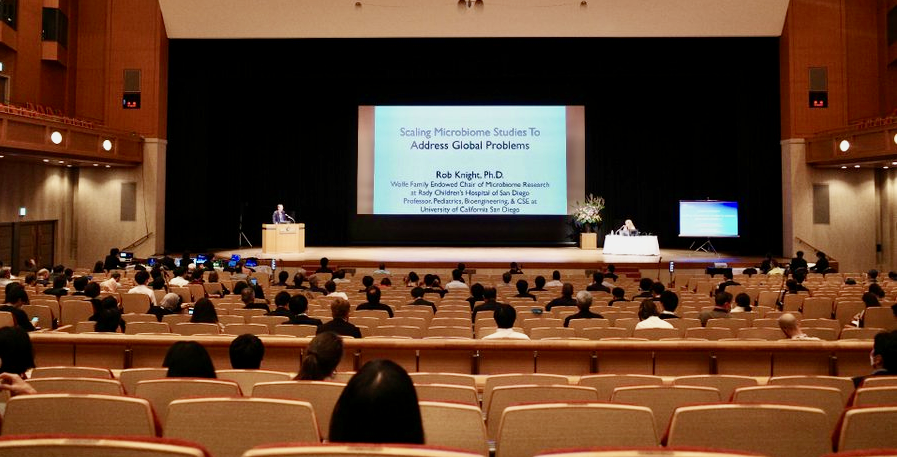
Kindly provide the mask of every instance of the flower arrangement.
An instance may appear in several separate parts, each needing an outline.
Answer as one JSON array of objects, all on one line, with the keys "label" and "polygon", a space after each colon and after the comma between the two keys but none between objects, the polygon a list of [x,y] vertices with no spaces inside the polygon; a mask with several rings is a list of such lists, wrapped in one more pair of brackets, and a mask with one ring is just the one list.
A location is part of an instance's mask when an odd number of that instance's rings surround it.
[{"label": "flower arrangement", "polygon": [[602,221],[601,212],[605,206],[605,202],[603,198],[589,194],[585,200],[581,203],[577,201],[572,205],[573,209],[572,217],[577,226],[584,228],[585,231],[591,231],[594,227]]}]

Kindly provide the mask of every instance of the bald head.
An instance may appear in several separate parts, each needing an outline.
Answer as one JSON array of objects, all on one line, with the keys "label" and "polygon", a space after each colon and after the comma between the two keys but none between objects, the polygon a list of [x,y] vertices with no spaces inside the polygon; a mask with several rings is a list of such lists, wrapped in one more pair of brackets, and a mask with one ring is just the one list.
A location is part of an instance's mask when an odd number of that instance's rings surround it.
[{"label": "bald head", "polygon": [[781,330],[790,338],[797,334],[801,333],[800,329],[799,322],[793,314],[787,313],[782,315],[778,319],[778,323]]}]

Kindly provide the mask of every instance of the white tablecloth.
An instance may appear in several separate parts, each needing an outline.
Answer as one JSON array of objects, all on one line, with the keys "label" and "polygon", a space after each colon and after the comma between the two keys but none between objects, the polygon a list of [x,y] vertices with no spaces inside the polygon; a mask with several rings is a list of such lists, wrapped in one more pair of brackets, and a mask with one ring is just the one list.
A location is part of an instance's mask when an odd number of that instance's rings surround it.
[{"label": "white tablecloth", "polygon": [[656,236],[632,236],[606,235],[604,245],[603,254],[608,255],[629,255],[660,256],[658,240]]}]

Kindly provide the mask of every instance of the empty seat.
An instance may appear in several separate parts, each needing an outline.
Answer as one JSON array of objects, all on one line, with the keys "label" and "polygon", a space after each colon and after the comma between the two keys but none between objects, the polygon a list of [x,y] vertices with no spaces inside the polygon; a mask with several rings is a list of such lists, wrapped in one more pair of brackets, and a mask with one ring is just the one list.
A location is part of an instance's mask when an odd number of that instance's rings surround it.
[{"label": "empty seat", "polygon": [[50,378],[35,378],[30,380],[29,383],[38,393],[60,393],[83,394],[118,395],[124,395],[124,390],[121,383],[117,380],[112,379],[90,378],[66,377],[52,377]]},{"label": "empty seat", "polygon": [[484,457],[489,457],[489,447],[487,443],[486,430],[481,409],[477,406],[425,401],[420,401],[420,409],[425,439],[427,445],[448,447],[460,449],[476,453]]},{"label": "empty seat", "polygon": [[754,327],[737,329],[736,337],[740,339],[760,339],[770,341],[774,341],[784,339],[785,335],[778,326],[774,327]]},{"label": "empty seat", "polygon": [[112,372],[107,368],[82,367],[78,366],[50,366],[48,367],[38,367],[34,368],[31,374],[31,378],[58,377],[70,377],[93,378],[112,379]]},{"label": "empty seat", "polygon": [[152,379],[159,379],[166,378],[167,374],[167,368],[132,368],[122,370],[119,374],[119,380],[123,387],[126,394],[130,395],[134,395],[136,388],[136,384],[140,381]]},{"label": "empty seat", "polygon": [[36,394],[12,397],[7,404],[3,418],[2,431],[4,436],[26,434],[57,433],[111,436],[133,435],[138,436],[157,436],[157,428],[150,403],[144,399],[119,396],[70,394]]},{"label": "empty seat", "polygon": [[268,447],[253,449],[246,452],[243,457],[284,457],[288,456],[323,457],[343,457],[347,456],[360,457],[410,457],[414,456],[425,457],[478,457],[478,453],[467,452],[420,445],[405,445],[395,446],[376,444],[361,443],[357,444],[316,444],[296,445],[280,447]]},{"label": "empty seat", "polygon": [[61,456],[82,457],[102,456],[107,457],[211,457],[204,449],[198,446],[183,442],[175,443],[159,438],[143,437],[139,439],[129,439],[125,437],[37,437],[19,438],[14,436],[8,438],[0,439],[0,456],[31,457]]},{"label": "empty seat", "polygon": [[483,408],[486,409],[491,399],[491,394],[493,389],[500,386],[515,385],[566,385],[570,382],[566,376],[546,374],[503,374],[499,375],[492,375],[487,377],[484,383],[483,392]]},{"label": "empty seat", "polygon": [[286,381],[284,382],[269,382],[256,384],[252,391],[252,396],[262,398],[276,398],[297,400],[309,402],[313,406],[318,422],[322,428],[321,432],[325,439],[328,437],[330,420],[333,409],[346,384],[336,382],[314,381]]},{"label": "empty seat", "polygon": [[443,384],[415,384],[415,387],[419,401],[447,402],[467,404],[479,407],[479,401],[476,389],[468,386],[463,386]]},{"label": "empty seat", "polygon": [[853,402],[853,406],[868,406],[891,405],[897,405],[897,386],[883,386],[881,387],[861,387],[856,390]]},{"label": "empty seat", "polygon": [[732,403],[759,403],[804,406],[821,409],[828,416],[829,430],[833,431],[844,407],[841,391],[832,387],[806,386],[783,386],[763,386],[745,387],[736,389],[732,397]]},{"label": "empty seat", "polygon": [[852,379],[847,377],[823,376],[781,376],[777,377],[773,377],[768,380],[767,385],[802,385],[811,386],[830,387],[838,389],[841,393],[843,404],[847,403],[854,391],[854,387]]},{"label": "empty seat", "polygon": [[172,333],[187,336],[201,334],[221,334],[221,329],[218,324],[210,323],[194,323],[184,322],[182,323],[176,323],[170,326]]},{"label": "empty seat", "polygon": [[736,388],[745,387],[757,386],[758,382],[756,378],[746,376],[726,375],[693,375],[691,376],[681,376],[674,379],[672,384],[675,386],[683,385],[709,387],[716,388],[720,393],[721,401],[729,401]]},{"label": "empty seat", "polygon": [[874,449],[897,448],[897,433],[893,433],[897,428],[897,406],[852,408],[844,413],[842,424],[838,437],[838,451],[842,452],[863,449]]},{"label": "empty seat", "polygon": [[139,314],[146,313],[150,309],[151,301],[148,295],[141,293],[125,293],[120,296],[122,297],[121,304],[124,314]]},{"label": "empty seat", "polygon": [[315,337],[318,327],[313,325],[277,324],[274,328],[274,334],[279,335],[290,335],[300,337]]},{"label": "empty seat", "polygon": [[173,400],[195,397],[218,397],[223,396],[238,397],[242,395],[238,383],[231,381],[223,381],[212,379],[175,378],[140,380],[135,387],[134,395],[147,400],[151,403],[160,422],[164,427],[167,416],[168,406]]},{"label": "empty seat", "polygon": [[663,385],[663,378],[658,376],[646,375],[637,375],[609,374],[607,375],[592,375],[582,376],[579,380],[578,385],[595,388],[598,394],[599,401],[610,401],[612,397],[614,390],[619,387],[636,386],[658,386]]},{"label": "empty seat", "polygon": [[465,386],[477,389],[476,379],[473,375],[450,373],[437,373],[418,372],[409,374],[415,384],[445,384]]},{"label": "empty seat", "polygon": [[223,333],[231,335],[240,335],[244,334],[261,335],[266,335],[270,333],[268,325],[262,324],[238,324],[226,324],[224,327]]},{"label": "empty seat", "polygon": [[127,324],[125,331],[126,334],[133,335],[140,333],[170,333],[171,329],[167,323],[154,321],[150,322],[131,322]]},{"label": "empty seat", "polygon": [[715,403],[720,402],[720,395],[718,389],[707,387],[685,386],[635,386],[633,387],[620,387],[615,389],[611,398],[611,402],[647,407],[652,411],[656,430],[660,433],[666,430],[673,413],[678,406]]},{"label": "empty seat", "polygon": [[897,386],[897,376],[871,376],[864,379],[861,387],[878,387],[893,386]]},{"label": "empty seat", "polygon": [[230,369],[228,370],[217,370],[216,373],[218,379],[233,381],[238,383],[243,394],[248,396],[252,393],[254,384],[265,382],[271,382],[288,381],[293,378],[289,373],[277,371],[250,369]]},{"label": "empty seat", "polygon": [[497,387],[493,389],[489,403],[484,406],[486,414],[487,436],[496,438],[504,409],[515,404],[539,402],[598,402],[596,389],[580,386],[558,385],[508,385]]},{"label": "empty seat", "polygon": [[874,339],[875,335],[881,332],[883,330],[879,328],[844,328],[839,335],[839,339],[845,340],[846,339],[867,339],[871,340]]}]

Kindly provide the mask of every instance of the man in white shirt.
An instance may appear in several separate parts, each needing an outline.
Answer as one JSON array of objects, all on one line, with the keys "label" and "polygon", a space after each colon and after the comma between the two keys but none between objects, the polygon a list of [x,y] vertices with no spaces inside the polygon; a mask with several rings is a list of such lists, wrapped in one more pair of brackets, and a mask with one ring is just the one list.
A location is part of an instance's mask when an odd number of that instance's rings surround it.
[{"label": "man in white shirt", "polygon": [[452,272],[452,281],[446,284],[445,288],[450,293],[454,291],[465,292],[465,293],[469,290],[469,286],[463,282],[462,278],[463,272],[455,268]]},{"label": "man in white shirt", "polygon": [[121,276],[120,272],[116,271],[112,273],[110,278],[100,283],[101,290],[105,292],[116,293],[118,288],[120,284],[119,280]]},{"label": "man in white shirt", "polygon": [[513,326],[516,319],[516,310],[510,305],[501,304],[493,311],[493,317],[498,327],[495,332],[482,338],[483,340],[499,339],[530,340],[529,336],[523,333],[517,332],[513,330]]},{"label": "man in white shirt", "polygon": [[385,263],[380,263],[378,267],[378,269],[373,271],[372,274],[379,275],[391,275],[390,271],[386,269]]},{"label": "man in white shirt", "polygon": [[186,287],[189,282],[184,276],[188,273],[188,269],[184,267],[178,267],[174,272],[175,277],[169,281],[169,286],[176,287]]},{"label": "man in white shirt", "polygon": [[155,295],[154,291],[149,287],[145,286],[150,277],[149,273],[145,270],[141,270],[136,273],[134,279],[137,285],[129,290],[128,293],[139,293],[147,295],[150,299],[153,306],[157,306]]},{"label": "man in white shirt", "polygon": [[336,298],[338,297],[343,299],[348,300],[347,294],[344,292],[336,292],[337,286],[335,280],[330,280],[325,283],[324,289],[327,293],[326,294],[327,297]]},{"label": "man in white shirt", "polygon": [[544,287],[562,287],[563,283],[561,281],[561,275],[559,271],[558,270],[554,270],[552,274],[552,280],[546,283]]},{"label": "man in white shirt", "polygon": [[656,302],[650,299],[646,299],[641,303],[638,314],[640,321],[635,327],[635,329],[640,329],[663,328],[674,329],[675,327],[667,321],[660,318]]}]

